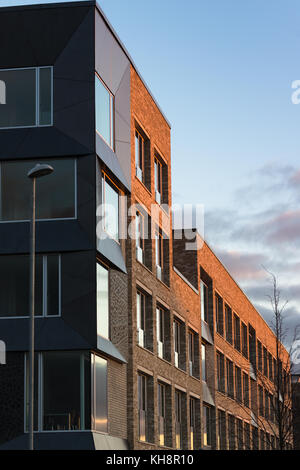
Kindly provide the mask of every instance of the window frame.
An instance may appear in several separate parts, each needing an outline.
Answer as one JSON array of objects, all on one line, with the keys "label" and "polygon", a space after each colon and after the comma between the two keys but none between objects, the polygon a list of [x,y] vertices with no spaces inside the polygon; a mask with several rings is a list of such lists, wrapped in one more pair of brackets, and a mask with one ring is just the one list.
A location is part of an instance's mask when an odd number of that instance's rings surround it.
[{"label": "window frame", "polygon": [[117,239],[112,236],[107,232],[105,223],[106,217],[104,216],[102,220],[102,228],[103,230],[110,239],[115,241],[120,244],[120,212],[121,214],[120,207],[120,198],[123,194],[121,190],[108,174],[103,170],[101,171],[102,193],[102,204],[105,204],[105,194],[106,180],[110,181],[109,182],[108,185],[112,186],[116,193],[118,193],[118,210],[117,231]]},{"label": "window frame", "polygon": [[110,125],[110,142],[107,142],[105,139],[97,129],[96,124],[96,118],[95,121],[95,130],[96,132],[103,141],[114,151],[115,151],[115,97],[111,91],[109,89],[96,70],[95,72],[95,117],[96,115],[96,79],[98,78],[101,83],[107,91],[109,94],[109,111],[110,117],[109,115]]},{"label": "window frame", "polygon": [[207,325],[209,322],[209,288],[207,284],[201,279],[200,284],[200,295],[201,315],[201,320],[205,322]]},{"label": "window frame", "polygon": [[[49,222],[56,221],[73,220],[77,220],[78,218],[77,195],[78,191],[77,186],[77,157],[67,157],[63,160],[73,160],[74,166],[74,217],[51,218],[43,219],[36,218],[36,222]],[[36,158],[34,159],[28,158],[30,159],[18,160],[6,160],[0,161],[0,198],[1,196],[2,172],[2,164],[14,162],[16,163],[22,161],[31,161],[33,166],[40,161]],[[30,219],[3,220],[2,221],[0,216],[0,224],[8,224],[17,223],[30,222]],[[52,158],[46,159],[42,158],[47,162],[51,162],[53,160],[59,160],[59,158],[56,157]],[[0,215],[2,211],[2,206],[0,206]],[[26,178],[26,175],[23,176]]]},{"label": "window frame", "polygon": [[[25,70],[35,70],[35,81],[36,79],[35,88],[35,97],[36,101],[35,106],[36,104],[35,115],[35,125],[23,126],[0,127],[0,131],[9,129],[13,130],[22,129],[26,129],[42,127],[53,127],[54,101],[54,88],[53,71],[54,67],[49,65],[50,66],[30,67],[18,67],[12,68],[0,69],[0,72],[18,71]],[[40,76],[39,71],[42,69],[50,69],[51,73],[51,124],[39,124],[40,112]]]},{"label": "window frame", "polygon": [[[137,210],[136,209],[135,218],[135,231],[136,241],[135,245],[136,249],[136,260],[142,264],[145,265],[145,240],[144,236],[145,230],[145,220],[144,215],[141,211]],[[142,252],[142,261],[138,259],[138,250],[139,248]],[[138,225],[140,228],[139,232],[138,230]],[[139,220],[139,225],[138,223]]]},{"label": "window frame", "polygon": [[[216,331],[220,336],[224,337],[224,302],[222,297],[216,292],[215,293],[215,300],[216,320]],[[222,331],[219,330],[220,326],[222,327]],[[221,322],[219,321],[221,318]]]},{"label": "window frame", "polygon": [[[212,434],[211,417],[212,407],[205,404],[203,404],[203,446],[206,447],[211,447],[212,443]],[[204,409],[205,411],[205,417],[204,414]],[[205,440],[205,435],[206,437],[206,443]]]},{"label": "window frame", "polygon": [[[138,179],[144,184],[145,176],[145,172],[144,174],[145,168],[145,141],[143,137],[139,131],[135,128],[135,174]],[[140,161],[140,144],[142,147],[141,153],[142,163],[142,167],[140,167],[137,163],[137,150],[136,145],[138,139],[139,144],[138,153],[139,153],[138,158]],[[138,170],[142,171],[141,172],[142,178],[140,178],[138,174]]]},{"label": "window frame", "polygon": [[[110,315],[110,270],[109,266],[104,263],[103,261],[98,258],[96,258],[96,270],[97,270],[97,266],[98,264],[104,269],[107,271],[108,281],[108,337],[105,336],[101,334],[98,334],[98,311],[97,314],[97,335],[101,337],[110,341],[111,334]],[[96,279],[96,294],[98,291],[97,280],[97,276]],[[96,277],[97,275],[97,271],[96,272]]]},{"label": "window frame", "polygon": [[[58,318],[62,316],[62,289],[61,258],[61,254],[50,253],[44,254],[46,253],[41,253],[42,259],[42,269],[43,273],[42,290],[42,305],[43,311],[42,315],[35,314],[34,318]],[[48,280],[48,274],[47,270],[48,262],[47,257],[50,255],[56,255],[58,258],[58,310],[59,313],[56,315],[47,315],[47,308]],[[0,320],[19,319],[28,319],[31,315],[24,315],[20,316],[0,316]],[[6,256],[18,256],[17,254],[15,255],[3,255]],[[29,255],[28,257],[28,262],[30,263]]]},{"label": "window frame", "polygon": [[[163,200],[163,165],[159,159],[158,155],[154,155],[154,181],[155,197],[155,201],[160,205],[162,204]],[[161,195],[160,196],[160,200],[157,199],[157,194]],[[157,167],[159,171],[156,170]]]},{"label": "window frame", "polygon": [[158,228],[155,232],[155,256],[156,272],[156,276],[160,281],[161,279],[162,282],[164,265],[163,260],[164,256],[163,243],[164,238],[160,230]]}]

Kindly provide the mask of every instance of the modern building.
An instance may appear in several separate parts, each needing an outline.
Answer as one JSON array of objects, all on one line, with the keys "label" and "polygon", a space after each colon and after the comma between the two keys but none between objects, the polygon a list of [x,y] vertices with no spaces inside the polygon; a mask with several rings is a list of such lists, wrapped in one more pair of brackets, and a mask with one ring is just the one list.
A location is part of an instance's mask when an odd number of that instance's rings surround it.
[{"label": "modern building", "polygon": [[[185,449],[270,448],[276,432],[269,422],[271,390],[274,385],[275,336],[207,245],[195,233],[196,247],[186,250],[186,241],[173,226],[170,208],[172,203],[170,125],[143,80],[131,58],[95,0],[90,1],[5,8],[0,8],[0,32],[6,46],[0,49],[0,81],[4,104],[0,104],[0,339],[6,343],[7,365],[0,365],[0,449],[18,449],[27,447],[28,381],[28,354],[30,182],[26,174],[37,162],[50,163],[55,172],[37,182],[37,253],[35,411],[35,449]],[[261,395],[260,367],[267,382]],[[101,204],[109,205],[110,211],[103,213]],[[262,407],[262,420],[258,419],[258,406]]]}]

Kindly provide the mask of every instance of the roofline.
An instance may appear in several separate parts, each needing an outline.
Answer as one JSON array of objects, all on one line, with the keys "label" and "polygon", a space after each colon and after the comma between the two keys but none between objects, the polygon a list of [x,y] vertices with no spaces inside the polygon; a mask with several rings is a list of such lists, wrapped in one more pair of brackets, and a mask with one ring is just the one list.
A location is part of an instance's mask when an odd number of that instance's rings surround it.
[{"label": "roofline", "polygon": [[[258,311],[244,291],[233,277],[221,260],[218,257],[212,249],[207,242],[200,234],[197,228],[185,229],[180,229],[182,228],[178,229],[173,229],[173,231],[191,230],[196,231],[196,232],[198,236],[203,242],[203,243],[209,250],[216,259],[221,265],[234,283],[238,288],[241,292],[245,298],[256,312],[265,324],[270,331],[276,340],[276,336],[274,332],[270,326],[263,317],[261,313]],[[285,350],[288,354],[290,356],[289,352],[281,341],[280,342],[281,344]],[[199,252],[203,249],[201,248],[197,251]]]},{"label": "roofline", "polygon": [[111,24],[100,6],[99,1],[97,0],[91,0],[77,1],[75,0],[71,2],[51,3],[43,4],[15,5],[3,7],[0,6],[0,11],[21,10],[29,10],[43,8],[48,9],[46,8],[72,7],[76,6],[80,7],[91,6],[95,6],[98,11],[109,29],[123,51],[148,92],[170,129],[171,129],[171,125],[169,121],[155,98],[149,88],[142,76],[128,51]]}]

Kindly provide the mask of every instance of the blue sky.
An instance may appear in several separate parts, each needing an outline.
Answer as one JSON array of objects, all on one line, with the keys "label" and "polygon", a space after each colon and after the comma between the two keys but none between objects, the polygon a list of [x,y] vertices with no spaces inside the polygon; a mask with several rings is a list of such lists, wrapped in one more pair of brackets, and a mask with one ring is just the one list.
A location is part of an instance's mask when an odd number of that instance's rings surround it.
[{"label": "blue sky", "polygon": [[[130,53],[138,68],[172,125],[172,177],[173,203],[204,203],[206,216],[205,222],[206,238],[260,311],[270,320],[271,313],[264,297],[270,287],[263,265],[278,275],[283,297],[289,299],[287,318],[292,328],[300,320],[300,160],[299,155],[300,105],[291,104],[292,82],[300,78],[300,5],[299,0],[247,0],[162,0],[141,1],[133,0],[99,0],[100,5]],[[0,0],[0,5],[50,2],[21,2]]]}]

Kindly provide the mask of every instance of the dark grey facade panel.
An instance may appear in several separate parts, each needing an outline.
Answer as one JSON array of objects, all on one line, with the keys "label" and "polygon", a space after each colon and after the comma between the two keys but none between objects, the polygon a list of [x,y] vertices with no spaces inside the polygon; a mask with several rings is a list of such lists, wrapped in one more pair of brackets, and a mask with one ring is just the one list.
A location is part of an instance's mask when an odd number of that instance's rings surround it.
[{"label": "dark grey facade panel", "polygon": [[206,340],[209,344],[213,344],[213,339],[211,334],[209,325],[206,322],[202,321],[201,322],[201,330],[202,338]]},{"label": "dark grey facade panel", "polygon": [[70,8],[59,5],[55,8],[42,8],[0,11],[0,43],[7,46],[0,49],[0,69],[42,66],[53,66],[54,81],[53,85],[54,97],[54,125],[45,129],[38,128],[1,130],[0,158],[2,159],[67,155],[80,155],[95,152],[94,121],[94,58],[95,54],[94,41],[94,7],[84,5]]},{"label": "dark grey facade panel", "polygon": [[98,336],[97,343],[97,349],[106,356],[110,357],[116,360],[121,363],[126,363],[127,361],[126,360],[114,345],[112,342],[105,338],[100,336]]},{"label": "dark grey facade panel", "polygon": [[129,192],[131,188],[130,180],[127,179],[123,170],[120,163],[120,159],[117,155],[103,140],[96,132],[96,154],[104,163],[115,176]]},{"label": "dark grey facade panel", "polygon": [[[128,444],[126,440],[112,436],[107,435],[90,431],[76,431],[74,432],[43,432],[35,435],[35,449],[38,450],[129,450]],[[22,435],[0,446],[0,450],[23,450],[28,449],[28,435],[23,433]]]},{"label": "dark grey facade panel", "polygon": [[[35,349],[40,351],[55,350],[90,350],[93,346],[77,331],[76,331],[61,318],[36,318],[35,323]],[[24,351],[29,351],[29,336],[28,334],[29,322],[28,318],[21,318],[17,319],[0,319],[0,332],[2,340],[6,342],[7,352]],[[3,368],[9,368],[9,364]]]}]

